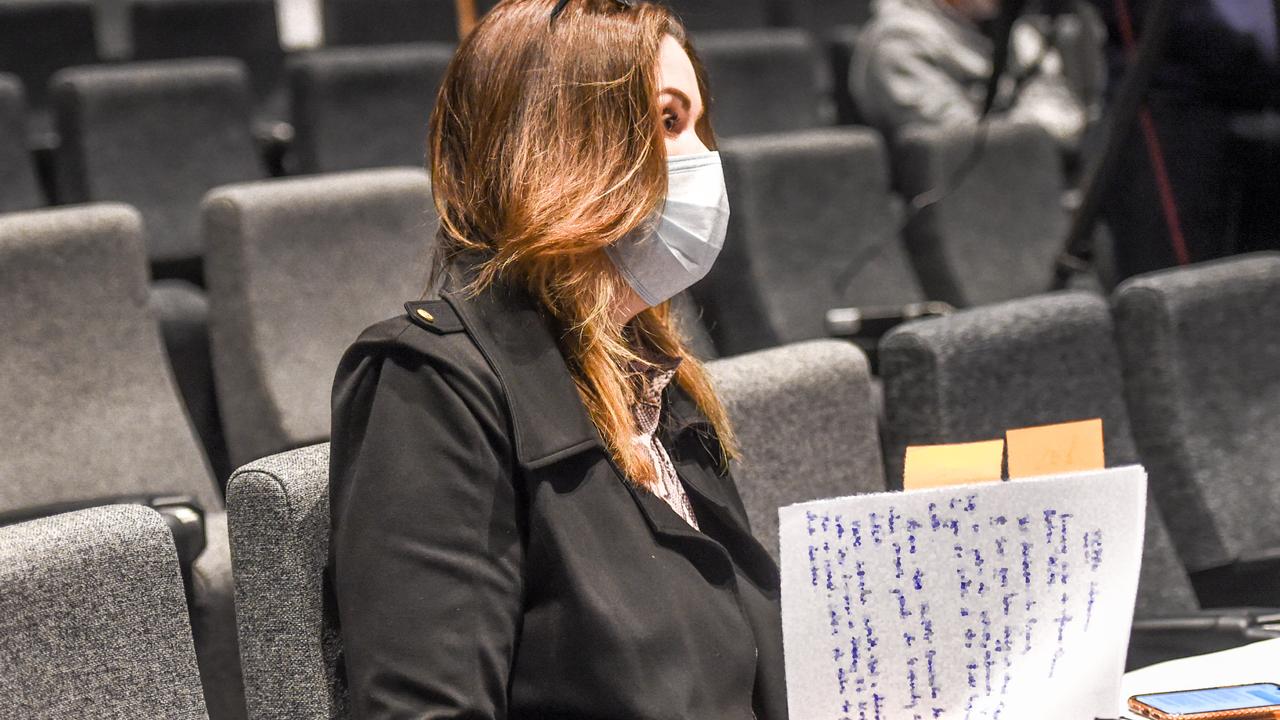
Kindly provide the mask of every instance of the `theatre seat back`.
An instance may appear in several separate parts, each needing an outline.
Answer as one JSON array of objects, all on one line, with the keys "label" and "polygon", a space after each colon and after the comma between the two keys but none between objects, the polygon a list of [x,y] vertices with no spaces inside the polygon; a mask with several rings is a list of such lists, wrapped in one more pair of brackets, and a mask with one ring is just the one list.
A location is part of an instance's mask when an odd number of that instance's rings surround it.
[{"label": "theatre seat back", "polygon": [[0,716],[28,720],[59,720],[72,717],[201,719],[207,717],[175,548],[170,530],[158,512],[139,506],[106,506],[0,527]]},{"label": "theatre seat back", "polygon": [[387,169],[226,186],[210,194],[204,205],[211,334],[216,384],[232,465],[239,465],[267,455],[328,440],[330,428],[330,395],[334,372],[344,351],[367,326],[404,312],[403,302],[420,298],[426,289],[430,256],[437,224],[426,174],[418,169]]},{"label": "theatre seat back", "polygon": [[[888,465],[891,484],[901,488],[903,455],[907,446],[1003,438],[1007,429],[1094,418],[1102,418],[1108,467],[1139,463],[1124,402],[1120,367],[1109,309],[1104,299],[1085,292],[1065,292],[975,308],[942,318],[909,323],[892,331],[881,343],[880,352],[886,395]],[[1139,616],[1166,615],[1195,611],[1199,605],[1186,572],[1173,548],[1164,520],[1155,502],[1148,502],[1145,543],[1137,612]],[[1155,487],[1162,479],[1153,470],[1149,487]]]},{"label": "theatre seat back", "polygon": [[883,491],[885,486],[867,359],[855,346],[832,339],[794,344],[717,361],[709,365],[713,380],[730,416],[741,447],[741,458],[733,464],[733,473],[754,533],[770,552],[778,558],[778,507],[815,499]]},{"label": "theatre seat back", "polygon": [[136,211],[124,205],[100,204],[0,215],[0,408],[0,507],[0,511],[121,495],[190,495],[211,512],[223,507],[212,473],[180,400],[155,321],[149,311],[142,220]]},{"label": "theatre seat back", "polygon": [[[978,130],[951,128],[918,128],[905,131],[896,143],[894,164],[896,184],[905,197],[913,198],[926,193],[939,198],[916,215],[906,229],[907,246],[929,299],[945,301],[962,308],[1046,292],[1051,286],[1054,263],[1066,238],[1067,216],[1061,203],[1064,186],[1059,150],[1047,132],[1037,126],[991,122],[982,141]],[[981,141],[980,155],[973,154]]]},{"label": "theatre seat back", "polygon": [[1193,571],[1231,562],[1247,552],[1280,547],[1280,528],[1274,520],[1280,512],[1280,448],[1275,431],[1280,422],[1280,253],[1260,253],[1136,277],[1121,285],[1115,298],[1117,334],[1124,361],[1126,390],[1139,449],[1158,482],[1152,488],[1175,528],[1180,550]]},{"label": "theatre seat back", "polygon": [[341,646],[335,610],[324,585],[330,534],[329,483],[329,447],[326,443],[258,460],[234,472],[228,486],[228,509],[236,598],[236,611],[249,717],[265,720],[328,720],[347,716],[345,682],[341,665]]}]

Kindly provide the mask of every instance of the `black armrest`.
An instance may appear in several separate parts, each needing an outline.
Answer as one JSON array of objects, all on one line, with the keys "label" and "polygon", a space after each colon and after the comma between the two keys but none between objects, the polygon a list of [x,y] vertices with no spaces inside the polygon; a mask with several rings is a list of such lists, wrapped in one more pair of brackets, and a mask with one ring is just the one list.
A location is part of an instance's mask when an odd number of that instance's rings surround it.
[{"label": "black armrest", "polygon": [[1242,635],[1249,629],[1251,618],[1246,615],[1223,615],[1211,613],[1186,616],[1142,619],[1134,621],[1132,628],[1135,633],[1175,633],[1198,632]]},{"label": "black armrest", "polygon": [[0,513],[0,527],[79,510],[107,505],[128,504],[145,505],[159,512],[172,532],[180,563],[185,573],[206,547],[204,512],[200,506],[193,498],[186,496],[168,496],[122,495],[75,500],[25,508]]},{"label": "black armrest", "polygon": [[1247,644],[1255,640],[1272,637],[1271,633],[1252,627],[1253,618],[1249,610],[1232,610],[1224,612],[1209,612],[1173,617],[1138,619],[1133,623],[1126,662],[1126,670],[1133,670],[1163,661],[1220,651]]},{"label": "black armrest", "polygon": [[1197,571],[1191,573],[1192,582],[1203,606],[1213,608],[1228,606],[1248,606],[1274,608],[1280,607],[1280,548],[1265,548],[1247,552],[1229,564]]},{"label": "black armrest", "polygon": [[829,336],[842,339],[878,339],[894,327],[907,321],[927,317],[943,316],[954,312],[954,308],[946,302],[923,302],[896,306],[880,306],[837,308],[828,310],[826,314],[826,326]]},{"label": "black armrest", "polygon": [[1260,626],[1272,626],[1280,628],[1280,612],[1273,612],[1269,613],[1265,613],[1255,616],[1254,623]]},{"label": "black armrest", "polygon": [[1247,628],[1244,636],[1250,640],[1267,640],[1280,638],[1280,626],[1270,627],[1259,626]]},{"label": "black armrest", "polygon": [[207,544],[205,528],[205,519],[203,510],[192,498],[182,496],[152,498],[149,506],[158,511],[164,519],[173,534],[179,557],[179,561],[183,568],[189,568],[204,550]]},{"label": "black armrest", "polygon": [[295,128],[291,123],[275,120],[262,120],[254,123],[253,134],[258,151],[270,175],[276,177],[285,175],[288,169],[286,165],[286,158],[293,144],[295,136]]}]

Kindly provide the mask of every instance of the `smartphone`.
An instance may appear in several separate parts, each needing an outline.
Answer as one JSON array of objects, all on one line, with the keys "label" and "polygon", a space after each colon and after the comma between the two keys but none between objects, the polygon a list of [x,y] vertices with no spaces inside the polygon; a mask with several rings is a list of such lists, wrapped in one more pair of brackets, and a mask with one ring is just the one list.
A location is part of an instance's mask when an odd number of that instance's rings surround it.
[{"label": "smartphone", "polygon": [[1155,720],[1228,720],[1258,718],[1280,718],[1280,686],[1275,683],[1260,683],[1243,685],[1137,695],[1129,698],[1128,705],[1133,712],[1143,717]]}]

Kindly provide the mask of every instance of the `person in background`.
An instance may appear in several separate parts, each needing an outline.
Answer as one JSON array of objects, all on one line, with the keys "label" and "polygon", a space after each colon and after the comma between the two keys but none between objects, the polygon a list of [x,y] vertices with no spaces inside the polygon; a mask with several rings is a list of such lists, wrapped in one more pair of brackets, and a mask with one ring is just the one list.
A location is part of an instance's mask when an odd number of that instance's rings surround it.
[{"label": "person in background", "polygon": [[727,462],[736,455],[730,423],[705,370],[686,348],[667,301],[707,274],[724,240],[730,210],[699,63],[678,20],[661,5],[625,0],[504,0],[460,44],[439,92],[431,123],[431,186],[439,218],[439,299],[406,303],[408,312],[368,328],[343,357],[334,383],[330,481],[332,531],[329,577],[339,621],[352,718],[786,720],[778,567],[753,535]]},{"label": "person in background", "polygon": [[[1115,264],[1118,278],[1253,250],[1280,248],[1280,174],[1275,171],[1280,158],[1280,65],[1277,61],[1277,21],[1275,0],[1169,0],[1175,3],[1170,30],[1147,92],[1142,112],[1121,143],[1118,170],[1107,182],[1103,216],[1114,239]],[[1115,92],[1145,34],[1144,21],[1152,0],[1093,0],[1108,26],[1107,54],[1111,92]]]},{"label": "person in background", "polygon": [[[851,90],[863,119],[891,139],[911,126],[973,126],[978,122],[992,69],[993,43],[984,28],[1000,12],[999,0],[876,0],[873,17],[859,35],[850,74]],[[1089,120],[1090,101],[1065,75],[1063,57],[1050,40],[1052,22],[1042,17],[1019,20],[1012,33],[1010,61],[992,111],[995,116],[1042,126],[1067,154],[1077,151]]]}]

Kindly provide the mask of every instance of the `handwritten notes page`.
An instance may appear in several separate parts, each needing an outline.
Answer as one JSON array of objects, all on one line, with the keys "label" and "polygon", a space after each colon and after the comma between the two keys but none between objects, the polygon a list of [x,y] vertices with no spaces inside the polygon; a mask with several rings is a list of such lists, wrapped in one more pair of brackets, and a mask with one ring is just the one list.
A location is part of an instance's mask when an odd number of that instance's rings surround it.
[{"label": "handwritten notes page", "polygon": [[1079,720],[1110,716],[1117,705],[1140,564],[1146,479],[1142,468],[1133,467],[1000,483],[831,499],[780,508],[785,658],[790,715],[797,720],[913,720],[929,718]]}]

